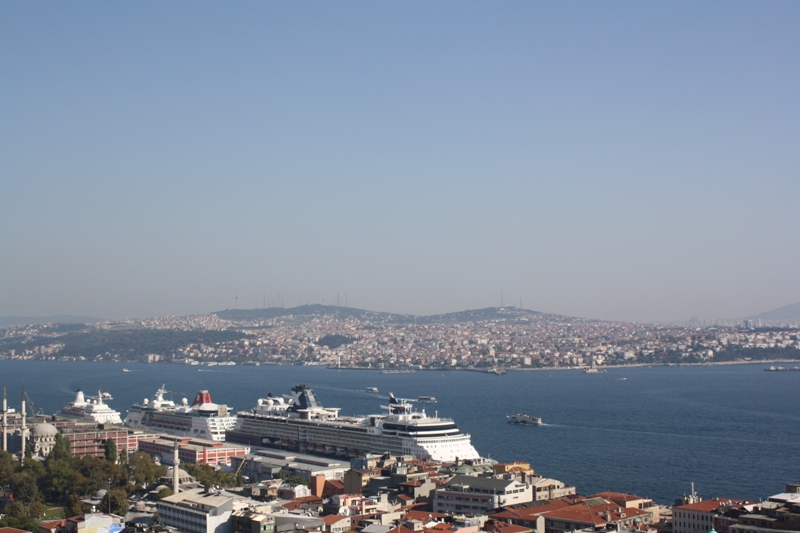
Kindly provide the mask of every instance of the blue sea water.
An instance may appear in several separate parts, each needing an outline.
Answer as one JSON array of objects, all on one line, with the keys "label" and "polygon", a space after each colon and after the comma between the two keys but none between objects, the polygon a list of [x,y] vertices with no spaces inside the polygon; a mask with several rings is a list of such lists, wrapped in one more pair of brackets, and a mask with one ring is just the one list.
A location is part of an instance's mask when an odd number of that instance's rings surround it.
[{"label": "blue sea water", "polygon": [[[0,376],[7,385],[10,405],[18,408],[22,382],[37,411],[52,413],[73,400],[76,388],[91,393],[101,388],[115,397],[108,405],[124,413],[131,403],[151,396],[162,383],[174,393],[173,399],[192,398],[199,389],[209,389],[215,402],[231,405],[235,410],[247,410],[268,393],[288,393],[292,384],[310,384],[322,405],[342,408],[342,414],[378,413],[391,392],[400,397],[437,396],[438,404],[418,404],[418,408],[454,418],[481,454],[502,461],[529,461],[537,472],[575,485],[582,495],[607,490],[631,492],[666,504],[688,492],[693,481],[702,496],[759,499],[783,491],[786,482],[800,482],[800,372],[764,372],[765,365],[735,365],[692,367],[648,367],[612,369],[606,373],[588,374],[576,371],[543,371],[511,372],[502,376],[462,371],[386,375],[374,371],[334,370],[321,367],[277,366],[192,367],[181,365],[13,361],[0,361]],[[507,424],[506,415],[535,409],[545,424],[536,428]],[[378,387],[380,394],[366,393],[366,386]]]}]

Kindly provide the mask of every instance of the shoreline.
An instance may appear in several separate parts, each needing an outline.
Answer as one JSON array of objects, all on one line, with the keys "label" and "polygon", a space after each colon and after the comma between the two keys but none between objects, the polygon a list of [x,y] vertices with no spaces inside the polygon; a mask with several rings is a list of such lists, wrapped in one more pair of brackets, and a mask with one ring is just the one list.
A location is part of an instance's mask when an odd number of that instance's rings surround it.
[{"label": "shoreline", "polygon": [[[722,361],[714,362],[669,364],[665,363],[635,363],[623,365],[605,365],[597,366],[598,373],[602,373],[603,369],[616,369],[650,367],[686,367],[709,366],[741,365],[762,364],[778,364],[776,363],[789,364],[794,363],[800,366],[800,360],[796,359],[771,359],[755,361],[751,360]],[[582,366],[584,367],[558,367],[526,368],[508,368],[507,371],[526,371],[549,370],[579,370],[584,371],[590,367]]]},{"label": "shoreline", "polygon": [[[275,362],[260,362],[252,361],[208,364],[201,362],[191,363],[171,361],[160,361],[149,363],[144,363],[136,361],[103,361],[60,359],[34,359],[0,358],[0,363],[4,361],[19,361],[47,363],[51,362],[58,363],[109,363],[125,365],[181,365],[189,367],[219,367],[223,368],[231,366],[299,366],[322,367],[332,370],[353,370],[372,371],[393,374],[421,372],[458,372],[462,371],[488,374],[501,376],[505,372],[556,371],[580,371],[584,372],[592,367],[584,366],[571,366],[523,368],[519,367],[494,367],[486,370],[477,368],[428,368],[406,369],[390,369],[371,367],[362,367],[346,366],[338,367],[321,364],[315,365],[290,364]],[[766,359],[764,360],[743,360],[691,363],[639,363],[608,365],[600,365],[596,367],[598,374],[608,369],[617,369],[651,367],[690,367],[740,365],[755,365],[760,364],[767,365],[784,364],[800,366],[800,359]]]},{"label": "shoreline", "polygon": [[[768,364],[795,364],[800,366],[800,359],[769,359],[767,360],[741,360],[694,363],[678,363],[674,364],[664,363],[634,363],[622,365],[601,365],[596,367],[599,373],[606,369],[616,369],[650,367],[688,367]],[[545,367],[529,368],[507,367],[501,369],[507,372],[552,371],[584,371],[592,367],[584,366],[575,366],[571,367]],[[421,372],[441,372],[466,371],[496,375],[494,371],[471,368],[421,368],[417,369],[401,370],[402,373]],[[325,366],[332,370],[363,370],[396,373],[391,371],[396,369],[384,369],[372,367],[337,367]],[[267,365],[271,363],[261,363]]]}]

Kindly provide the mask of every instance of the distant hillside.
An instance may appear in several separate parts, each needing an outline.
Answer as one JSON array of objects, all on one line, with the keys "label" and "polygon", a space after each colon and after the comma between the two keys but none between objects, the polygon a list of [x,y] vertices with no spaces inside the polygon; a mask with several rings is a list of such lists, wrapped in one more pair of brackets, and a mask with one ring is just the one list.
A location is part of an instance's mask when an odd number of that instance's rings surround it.
[{"label": "distant hillside", "polygon": [[311,319],[316,317],[327,316],[338,318],[353,318],[378,322],[400,324],[406,324],[415,322],[420,324],[457,323],[466,323],[490,320],[537,320],[559,322],[593,322],[591,320],[545,313],[513,307],[496,307],[425,316],[419,316],[369,311],[354,308],[320,305],[308,305],[291,308],[272,308],[258,309],[226,310],[212,313],[223,319],[234,321],[267,320],[280,317],[291,317],[297,320]]},{"label": "distant hillside", "polygon": [[222,319],[236,321],[266,320],[280,317],[311,318],[322,316],[331,316],[341,319],[349,318],[368,319],[375,321],[394,322],[413,321],[413,316],[369,311],[354,308],[314,304],[288,308],[239,309],[235,310],[229,309],[212,313]]},{"label": "distant hillside", "polygon": [[745,318],[752,320],[759,320],[789,322],[796,322],[800,323],[800,302],[798,303],[792,304]]},{"label": "distant hillside", "polygon": [[[158,354],[167,356],[179,349],[191,344],[202,344],[210,346],[220,343],[253,338],[252,335],[233,330],[216,331],[212,330],[198,330],[186,331],[166,329],[160,330],[139,328],[101,329],[84,328],[77,326],[62,325],[44,329],[49,335],[39,335],[32,338],[26,335],[0,338],[0,352],[32,350],[52,345],[55,341],[63,347],[57,352],[59,358],[83,357],[91,359],[99,357],[109,359],[113,356],[122,361],[138,361],[140,357],[146,354]],[[55,331],[64,334],[57,337],[57,342],[52,335]]]},{"label": "distant hillside", "polygon": [[35,317],[6,316],[0,317],[0,327],[20,326],[25,325],[36,325],[52,323],[75,324],[82,324],[99,322],[103,322],[104,319],[93,317],[66,315],[53,315],[55,316]]},{"label": "distant hillside", "polygon": [[481,309],[461,311],[452,313],[426,316],[417,318],[417,323],[465,323],[490,320],[533,320],[559,322],[569,321],[570,322],[594,322],[592,320],[553,314],[549,314],[515,307],[491,307]]}]

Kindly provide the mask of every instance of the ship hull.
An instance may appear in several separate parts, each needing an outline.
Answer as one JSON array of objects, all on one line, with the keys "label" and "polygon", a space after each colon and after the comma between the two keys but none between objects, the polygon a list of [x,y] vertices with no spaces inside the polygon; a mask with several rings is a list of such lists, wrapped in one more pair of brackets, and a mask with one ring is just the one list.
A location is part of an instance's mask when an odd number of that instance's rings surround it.
[{"label": "ship hull", "polygon": [[268,446],[312,452],[322,449],[329,454],[348,455],[378,454],[409,455],[423,459],[447,462],[463,459],[478,459],[479,455],[471,443],[469,435],[462,434],[453,426],[445,436],[433,425],[428,432],[423,425],[413,428],[420,435],[414,436],[402,431],[388,432],[379,427],[366,424],[348,423],[344,418],[325,422],[275,417],[268,417],[239,413],[236,427],[227,433],[227,441],[256,446]]}]

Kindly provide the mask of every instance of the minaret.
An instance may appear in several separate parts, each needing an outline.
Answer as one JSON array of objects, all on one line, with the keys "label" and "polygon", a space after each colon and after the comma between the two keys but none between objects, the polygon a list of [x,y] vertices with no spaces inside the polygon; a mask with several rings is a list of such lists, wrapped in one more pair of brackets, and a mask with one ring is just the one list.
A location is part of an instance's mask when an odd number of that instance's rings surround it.
[{"label": "minaret", "polygon": [[7,438],[7,400],[6,387],[5,382],[3,388],[2,411],[2,451],[8,451]]},{"label": "minaret", "polygon": [[178,442],[177,437],[174,442],[173,459],[173,493],[176,494],[179,492],[179,469],[178,471],[179,463],[179,453]]},{"label": "minaret", "polygon": [[26,439],[26,398],[24,386],[24,382],[22,386],[21,405],[21,427],[20,431],[21,437],[21,444],[20,457],[25,457]]}]

